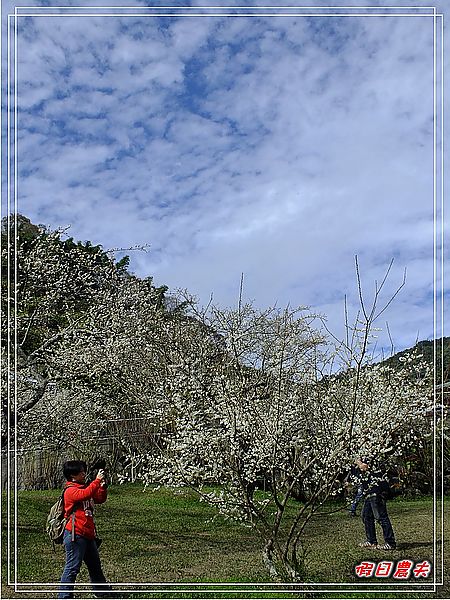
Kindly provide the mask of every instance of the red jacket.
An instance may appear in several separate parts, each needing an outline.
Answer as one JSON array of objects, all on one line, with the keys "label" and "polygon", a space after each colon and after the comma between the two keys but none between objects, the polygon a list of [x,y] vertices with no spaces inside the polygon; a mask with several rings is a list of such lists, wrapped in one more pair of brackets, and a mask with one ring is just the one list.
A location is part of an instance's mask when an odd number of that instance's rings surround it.
[{"label": "red jacket", "polygon": [[75,534],[80,535],[89,539],[94,539],[96,534],[93,516],[94,508],[94,503],[100,504],[105,502],[107,498],[107,491],[106,487],[101,487],[101,480],[96,479],[87,486],[74,482],[67,482],[64,494],[64,499],[65,517],[71,516],[65,528],[71,532],[72,526],[72,507],[76,505],[74,510],[75,518]]}]

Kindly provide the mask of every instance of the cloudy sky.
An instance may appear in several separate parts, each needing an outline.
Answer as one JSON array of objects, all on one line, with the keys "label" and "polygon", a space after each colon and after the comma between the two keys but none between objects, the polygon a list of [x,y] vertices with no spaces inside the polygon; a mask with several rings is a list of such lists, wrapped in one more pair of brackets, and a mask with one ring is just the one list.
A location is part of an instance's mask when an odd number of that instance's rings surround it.
[{"label": "cloudy sky", "polygon": [[206,304],[211,294],[220,306],[236,303],[241,273],[245,274],[245,296],[260,305],[307,305],[329,316],[330,326],[337,332],[343,323],[343,298],[346,293],[354,307],[357,301],[354,260],[357,254],[368,299],[377,280],[381,280],[391,259],[395,259],[385,297],[396,288],[407,268],[407,284],[380,323],[381,328],[387,318],[397,350],[433,336],[433,19],[425,16],[321,16],[166,16],[46,16],[18,18],[18,209],[33,221],[55,227],[69,225],[72,236],[111,248],[150,243],[149,253],[132,252],[132,271],[172,288],[186,288]]}]

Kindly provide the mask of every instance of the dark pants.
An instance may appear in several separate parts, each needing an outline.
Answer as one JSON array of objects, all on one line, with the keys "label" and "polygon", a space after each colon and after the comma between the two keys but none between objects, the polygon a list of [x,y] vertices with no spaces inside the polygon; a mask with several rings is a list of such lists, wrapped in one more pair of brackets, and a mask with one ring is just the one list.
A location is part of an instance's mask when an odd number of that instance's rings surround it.
[{"label": "dark pants", "polygon": [[[65,530],[64,537],[64,543],[66,554],[66,564],[61,579],[61,584],[73,584],[80,570],[83,560],[88,570],[94,593],[97,598],[103,594],[101,593],[111,589],[109,585],[94,585],[97,584],[105,584],[106,580],[102,570],[100,559],[96,542],[81,536],[77,535],[72,543],[71,532]],[[58,595],[58,599],[68,599],[73,598],[74,585],[61,585]],[[108,593],[104,593],[103,597],[108,597]]]},{"label": "dark pants", "polygon": [[375,519],[379,523],[382,529],[385,542],[394,547],[396,546],[395,538],[392,526],[387,512],[386,501],[381,495],[377,494],[366,499],[362,511],[361,516],[364,524],[367,541],[373,544],[377,543],[375,524]]}]

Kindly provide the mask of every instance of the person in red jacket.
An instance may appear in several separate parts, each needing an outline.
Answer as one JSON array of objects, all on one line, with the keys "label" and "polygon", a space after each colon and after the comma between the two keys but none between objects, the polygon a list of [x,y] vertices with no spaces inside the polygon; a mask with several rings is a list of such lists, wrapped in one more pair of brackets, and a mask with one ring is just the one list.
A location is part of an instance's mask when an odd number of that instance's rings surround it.
[{"label": "person in red jacket", "polygon": [[74,584],[81,567],[83,560],[87,566],[95,597],[109,596],[107,590],[111,590],[103,573],[96,540],[96,531],[93,517],[94,505],[105,502],[107,498],[107,490],[103,471],[99,470],[96,479],[86,486],[85,484],[87,467],[85,461],[66,461],[63,466],[64,475],[67,481],[64,491],[64,501],[65,515],[68,520],[64,534],[64,543],[66,554],[66,563],[61,579],[61,584],[58,595],[59,599],[73,598]]}]

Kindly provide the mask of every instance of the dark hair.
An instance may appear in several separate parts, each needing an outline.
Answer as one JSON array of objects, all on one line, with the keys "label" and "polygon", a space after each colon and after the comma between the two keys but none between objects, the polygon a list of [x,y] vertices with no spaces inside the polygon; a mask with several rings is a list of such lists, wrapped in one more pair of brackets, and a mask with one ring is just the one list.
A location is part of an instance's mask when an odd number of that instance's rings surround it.
[{"label": "dark hair", "polygon": [[83,471],[86,472],[87,470],[87,466],[86,462],[78,460],[74,460],[70,461],[66,461],[63,465],[63,472],[65,477],[67,481],[71,481],[73,476],[79,475],[78,474]]}]

